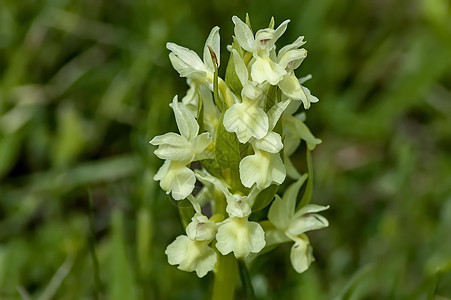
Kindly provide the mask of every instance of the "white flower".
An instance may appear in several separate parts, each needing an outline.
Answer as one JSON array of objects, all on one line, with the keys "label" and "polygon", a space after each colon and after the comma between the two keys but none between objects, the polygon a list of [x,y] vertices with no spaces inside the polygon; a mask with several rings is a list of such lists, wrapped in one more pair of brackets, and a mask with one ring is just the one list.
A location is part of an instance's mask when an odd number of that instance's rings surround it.
[{"label": "white flower", "polygon": [[230,217],[237,218],[241,218],[248,217],[251,213],[251,208],[259,192],[259,190],[255,187],[252,188],[247,196],[244,196],[240,194],[232,194],[229,190],[229,188],[227,184],[221,180],[209,174],[205,171],[196,171],[196,176],[201,182],[214,185],[218,189],[223,193],[226,198],[227,204],[226,211]]},{"label": "white flower", "polygon": [[319,101],[317,97],[313,96],[308,89],[301,85],[307,78],[298,79],[293,71],[298,68],[307,55],[307,51],[304,49],[297,49],[305,43],[303,40],[303,36],[301,36],[293,43],[282,48],[279,52],[277,57],[279,65],[287,71],[287,74],[278,84],[283,93],[290,99],[295,100],[301,100],[306,110],[311,106],[311,104]]},{"label": "white flower", "polygon": [[172,103],[177,125],[181,134],[169,133],[154,137],[149,143],[160,146],[154,152],[160,159],[167,159],[155,176],[153,180],[160,180],[160,185],[168,194],[172,192],[172,197],[176,200],[180,200],[185,198],[191,193],[194,188],[195,180],[194,172],[185,166],[191,163],[197,156],[206,157],[210,154],[205,151],[212,141],[208,133],[203,133],[198,135],[199,129],[199,125],[194,117],[182,102],[180,104],[175,96]]},{"label": "white flower", "polygon": [[279,153],[272,153],[254,148],[255,154],[244,157],[241,161],[239,165],[240,178],[242,183],[245,187],[251,187],[255,182],[258,189],[262,190],[268,187],[273,183],[281,184],[285,180],[286,174],[286,170]]},{"label": "white flower", "polygon": [[203,54],[203,62],[195,52],[186,48],[173,43],[167,43],[166,45],[167,49],[171,51],[169,57],[173,66],[179,73],[181,77],[186,77],[198,81],[203,84],[211,84],[212,82],[214,70],[214,63],[208,48],[210,47],[216,55],[218,66],[220,61],[220,42],[219,27],[215,26],[211,31],[205,43]]},{"label": "white flower", "polygon": [[[283,119],[283,123],[284,133],[286,136],[285,141],[290,140],[302,139],[307,143],[307,147],[311,150],[315,149],[316,145],[321,144],[321,140],[317,138],[312,134],[310,130],[304,122],[305,118],[305,114],[301,113],[296,115],[297,116],[284,115]],[[292,151],[288,151],[288,155],[291,155],[297,148],[291,148]]]},{"label": "white flower", "polygon": [[302,235],[296,239],[291,249],[290,256],[291,263],[296,272],[301,273],[307,270],[311,264],[314,260],[312,253],[312,248],[308,239],[307,235]]},{"label": "white flower", "polygon": [[280,134],[276,133],[277,132],[272,131],[275,127],[282,114],[287,107],[290,103],[290,100],[285,100],[287,101],[280,102],[274,105],[267,113],[269,122],[268,132],[263,138],[256,140],[251,141],[252,145],[257,149],[272,153],[278,153],[282,150],[283,146],[282,140]]},{"label": "white flower", "polygon": [[301,85],[294,73],[292,73],[286,77],[280,82],[279,81],[279,86],[284,94],[288,97],[293,100],[301,100],[303,104],[305,109],[310,109],[311,103],[315,103],[319,101],[319,99],[311,94],[309,89]]},{"label": "white flower", "polygon": [[216,235],[217,227],[214,221],[211,221],[205,216],[200,213],[196,213],[193,217],[191,223],[187,225],[186,232],[188,237],[193,240],[202,241],[212,241]]},{"label": "white flower", "polygon": [[168,246],[165,253],[168,257],[169,264],[174,265],[180,265],[177,267],[181,270],[189,272],[195,271],[198,277],[203,277],[210,271],[212,271],[217,260],[216,252],[210,247],[208,245],[210,241],[201,241],[193,240],[184,235],[176,237],[178,238]]},{"label": "white flower", "polygon": [[197,113],[199,100],[199,87],[202,86],[197,83],[197,82],[190,79],[187,79],[187,83],[189,87],[189,88],[186,94],[182,99],[182,102],[191,113],[194,117],[197,117]]},{"label": "white flower", "polygon": [[236,73],[243,87],[241,93],[242,103],[234,103],[225,113],[223,123],[226,130],[230,132],[235,132],[239,141],[242,143],[246,143],[253,137],[259,139],[267,135],[269,124],[268,116],[261,107],[263,91],[254,84],[249,81],[247,69],[242,59],[236,50],[232,49],[232,54]]},{"label": "white flower", "polygon": [[268,131],[268,117],[262,108],[260,108],[257,101],[245,100],[246,96],[241,103],[237,103],[231,106],[225,113],[223,123],[226,130],[230,132],[235,132],[239,141],[242,143],[246,143],[253,137],[259,139],[264,137]]},{"label": "white flower", "polygon": [[224,256],[233,251],[236,258],[243,258],[249,255],[249,253],[258,253],[266,244],[262,227],[257,222],[248,222],[248,217],[251,213],[251,208],[259,191],[257,188],[253,187],[247,196],[236,194],[232,194],[229,190],[227,184],[204,171],[199,171],[195,174],[200,181],[210,183],[223,192],[226,198],[227,204],[226,210],[230,217],[220,223],[216,237],[217,242],[216,247]]},{"label": "white flower", "polygon": [[292,165],[290,157],[296,150],[300,144],[301,140],[303,140],[306,142],[308,149],[312,151],[317,145],[321,143],[321,140],[313,136],[309,129],[304,122],[305,120],[305,113],[298,114],[295,116],[285,113],[283,116],[283,125],[285,138],[284,139],[284,161],[287,168],[287,174],[291,177],[297,179],[301,176],[294,166]]},{"label": "white flower", "polygon": [[184,235],[177,237],[175,241],[168,246],[165,252],[168,257],[168,262],[172,265],[179,265],[178,268],[187,272],[196,271],[199,278],[205,276],[209,271],[213,270],[215,264],[217,260],[216,252],[208,244],[214,239],[217,229],[215,222],[208,220],[208,218],[200,213],[196,213],[193,217],[191,222],[186,229],[187,236]]},{"label": "white flower", "polygon": [[261,57],[257,55],[254,55],[255,61],[252,65],[251,70],[251,76],[253,80],[259,83],[262,83],[266,81],[272,85],[276,85],[282,80],[284,75],[287,73],[283,67],[276,63],[268,56]]},{"label": "white flower", "polygon": [[[267,115],[262,112],[268,118],[268,126],[258,128],[267,130],[265,135],[263,130],[257,135],[252,133],[248,126],[243,128],[243,131],[236,131],[239,140],[242,142],[248,138],[253,146],[255,154],[247,156],[241,160],[239,167],[240,173],[240,179],[244,186],[249,187],[256,183],[258,189],[264,189],[274,182],[281,184],[285,180],[286,174],[286,170],[282,160],[278,154],[283,147],[281,136],[277,133],[272,131],[276,125],[280,117],[289,104],[289,100],[275,104],[269,111]],[[228,125],[231,129],[240,128],[243,116],[234,119],[230,119]],[[256,116],[252,121],[259,120]],[[225,124],[227,119],[224,118]],[[255,123],[254,127],[258,125]]]},{"label": "white flower", "polygon": [[176,200],[181,200],[186,198],[193,190],[195,185],[196,179],[193,171],[187,167],[185,163],[181,162],[166,160],[155,175],[153,179],[160,182],[160,186],[167,194],[172,193],[172,197]]},{"label": "white flower", "polygon": [[249,253],[258,253],[264,248],[265,244],[264,232],[261,226],[257,223],[248,221],[247,217],[243,218],[229,218],[222,222],[218,229],[216,237],[217,242],[216,247],[224,256],[231,252],[238,258],[243,258],[249,255]]},{"label": "white flower", "polygon": [[300,273],[306,270],[313,260],[312,252],[309,241],[304,232],[323,228],[329,225],[327,219],[315,213],[328,209],[328,206],[323,206],[310,204],[303,207],[295,213],[297,195],[301,186],[305,181],[308,175],[304,175],[289,187],[282,198],[277,195],[269,210],[268,217],[269,221],[275,226],[278,232],[272,232],[270,236],[272,244],[276,240],[283,241],[285,240],[279,236],[282,233],[295,243],[291,251],[291,261],[295,270]]},{"label": "white flower", "polygon": [[257,31],[254,37],[249,27],[241,20],[235,16],[231,19],[235,25],[235,29],[234,30],[236,38],[241,47],[247,51],[253,53],[253,60],[251,63],[251,76],[253,80],[259,83],[268,82],[272,85],[277,85],[287,73],[284,67],[280,65],[271,58],[271,52],[275,47],[275,43],[285,31],[290,20],[285,21],[276,29],[267,28]]},{"label": "white flower", "polygon": [[192,162],[197,154],[201,154],[208,146],[212,142],[208,132],[198,135],[199,130],[199,126],[196,120],[184,104],[177,101],[177,96],[175,96],[172,103],[172,108],[173,108],[177,124],[181,135],[174,133],[166,133],[166,134],[154,137],[150,142],[151,144],[160,146],[154,152],[159,158],[185,162],[188,163]]}]

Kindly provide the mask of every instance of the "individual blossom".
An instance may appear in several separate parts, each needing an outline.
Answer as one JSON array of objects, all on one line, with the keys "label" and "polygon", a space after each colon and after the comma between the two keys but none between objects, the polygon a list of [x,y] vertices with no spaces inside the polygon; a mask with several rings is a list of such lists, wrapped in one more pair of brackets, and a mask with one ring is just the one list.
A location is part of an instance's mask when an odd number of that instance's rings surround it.
[{"label": "individual blossom", "polygon": [[278,84],[283,93],[291,100],[298,100],[302,101],[304,108],[309,110],[311,103],[315,103],[320,100],[311,94],[310,90],[303,86],[301,84],[311,77],[306,77],[298,79],[293,71],[298,68],[307,55],[307,51],[304,49],[296,49],[305,43],[302,36],[293,43],[282,48],[278,54],[278,60],[280,65],[286,69],[287,73],[284,77]]},{"label": "individual blossom", "polygon": [[153,179],[160,182],[160,187],[169,194],[170,193],[175,200],[181,200],[186,198],[193,190],[195,185],[196,179],[194,173],[191,169],[187,167],[185,162],[181,162],[166,160],[155,175]]},{"label": "individual blossom", "polygon": [[236,133],[238,140],[242,143],[247,143],[251,138],[255,138],[259,139],[264,137],[267,133],[269,128],[269,123],[268,116],[262,108],[261,100],[264,92],[257,86],[249,82],[247,69],[242,59],[234,48],[232,52],[236,73],[242,86],[241,95],[242,102],[233,104],[225,113],[223,123],[227,131]]},{"label": "individual blossom", "polygon": [[218,109],[214,104],[213,96],[212,93],[208,87],[190,79],[187,79],[187,82],[190,87],[186,94],[182,99],[182,102],[195,118],[199,115],[199,105],[203,106],[203,115],[199,117],[203,117],[205,129],[210,135],[214,140],[216,133],[216,129],[218,125],[220,117],[220,113]]},{"label": "individual blossom", "polygon": [[305,206],[296,211],[296,200],[300,188],[308,176],[304,175],[289,187],[282,198],[277,195],[269,210],[268,217],[269,221],[275,226],[276,230],[267,233],[269,244],[278,243],[289,240],[295,241],[292,247],[290,258],[294,269],[299,273],[306,271],[313,260],[312,251],[308,238],[305,234],[308,231],[324,228],[329,225],[327,219],[316,213],[327,209],[330,207],[311,204]]},{"label": "individual blossom", "polygon": [[296,150],[299,146],[302,140],[306,142],[307,147],[310,151],[314,150],[316,146],[320,144],[322,141],[314,136],[309,129],[305,123],[305,113],[296,114],[295,116],[289,113],[288,109],[285,111],[282,118],[284,130],[285,137],[284,142],[284,161],[287,171],[287,173],[291,178],[298,179],[302,176],[293,165],[291,161],[290,157]]},{"label": "individual blossom", "polygon": [[196,213],[191,222],[186,229],[187,235],[182,235],[176,238],[177,239],[168,246],[165,252],[171,265],[177,265],[180,270],[190,272],[195,271],[198,277],[203,277],[210,271],[212,271],[217,261],[217,254],[209,245],[214,238],[216,231],[216,224],[200,213]]},{"label": "individual blossom", "polygon": [[183,199],[193,191],[195,180],[194,172],[185,166],[190,163],[198,156],[206,156],[205,150],[211,142],[211,137],[206,132],[199,135],[199,125],[194,117],[183,103],[178,103],[177,96],[173,98],[172,107],[180,134],[170,132],[153,138],[150,143],[159,147],[154,152],[160,159],[166,159],[166,161],[154,177],[154,179],[160,181],[160,186],[168,193],[172,192],[172,196],[177,200]]},{"label": "individual blossom", "polygon": [[273,183],[280,184],[285,180],[286,174],[286,169],[279,153],[282,149],[283,145],[280,134],[273,131],[284,110],[286,109],[290,102],[289,100],[277,103],[268,111],[269,121],[269,130],[267,134],[260,139],[255,139],[251,141],[255,154],[244,157],[239,164],[240,172],[240,177],[242,184],[246,187],[250,187],[255,183],[258,189],[262,190],[268,187]]},{"label": "individual blossom", "polygon": [[236,133],[238,140],[242,143],[246,143],[253,137],[258,139],[264,137],[268,131],[268,118],[265,112],[259,105],[259,101],[255,99],[259,97],[262,93],[258,89],[249,85],[244,87],[242,92],[243,98],[243,102],[234,104],[225,112],[224,119],[224,126],[227,131]]},{"label": "individual blossom", "polygon": [[232,194],[229,190],[228,186],[222,181],[206,173],[199,172],[195,175],[202,181],[211,183],[217,188],[223,192],[227,202],[227,206],[226,211],[230,217],[218,224],[218,231],[216,235],[216,247],[222,255],[226,255],[233,252],[235,257],[240,258],[245,258],[251,253],[257,253],[264,248],[266,243],[264,237],[264,232],[260,224],[247,220],[251,212],[251,207],[255,199],[259,192],[256,188],[251,189],[248,195]]},{"label": "individual blossom", "polygon": [[[167,49],[171,51],[169,57],[173,66],[179,73],[181,77],[185,77],[197,81],[202,84],[211,85],[213,80],[213,74],[215,70],[215,63],[219,67],[220,57],[220,42],[219,27],[215,26],[211,31],[206,41],[203,52],[203,61],[194,51],[178,45],[174,43],[167,43],[166,45]],[[211,57],[209,48],[215,53],[216,61]]]},{"label": "individual blossom", "polygon": [[255,37],[248,25],[238,18],[235,15],[232,19],[235,25],[234,33],[237,40],[243,49],[253,54],[253,60],[251,68],[251,76],[253,80],[259,83],[267,82],[273,85],[277,85],[282,80],[283,76],[287,73],[285,69],[270,57],[271,51],[275,48],[275,43],[285,31],[289,22],[289,20],[284,21],[276,30],[270,28],[262,29],[256,32]]}]

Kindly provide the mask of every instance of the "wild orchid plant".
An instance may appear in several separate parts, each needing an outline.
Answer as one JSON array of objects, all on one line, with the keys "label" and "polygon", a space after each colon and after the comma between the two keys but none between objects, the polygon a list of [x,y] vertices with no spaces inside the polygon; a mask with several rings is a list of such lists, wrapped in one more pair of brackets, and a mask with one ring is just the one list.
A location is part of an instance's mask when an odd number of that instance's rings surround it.
[{"label": "wild orchid plant", "polygon": [[[190,89],[180,102],[176,95],[171,104],[180,134],[171,132],[153,138],[149,143],[158,146],[154,154],[165,161],[154,177],[164,190],[180,203],[181,216],[186,228],[186,235],[180,235],[166,249],[169,263],[187,272],[195,271],[198,277],[204,277],[210,270],[215,273],[214,299],[232,299],[239,263],[242,267],[260,254],[268,252],[281,243],[294,242],[291,251],[291,264],[299,274],[307,270],[313,260],[312,251],[306,231],[328,227],[328,221],[317,213],[329,207],[309,204],[312,190],[312,166],[310,153],[321,141],[313,136],[305,123],[305,113],[295,114],[302,104],[305,110],[318,101],[303,84],[310,76],[298,79],[294,72],[306,57],[303,36],[276,52],[275,43],[285,31],[289,20],[274,29],[274,18],[270,22],[269,27],[253,33],[248,16],[245,23],[234,15],[232,19],[235,26],[233,42],[228,48],[230,55],[225,74],[225,80],[217,76],[220,62],[220,42],[219,27],[214,27],[207,38],[203,52],[203,60],[193,51],[172,43],[167,43],[171,63],[181,76],[186,78]],[[300,174],[289,158],[300,145],[302,139],[306,142],[307,174]],[[282,197],[277,194],[280,185],[284,183],[288,175],[292,183],[285,188]],[[196,182],[203,184],[201,190],[195,189]],[[297,195],[304,184],[303,196]]]}]

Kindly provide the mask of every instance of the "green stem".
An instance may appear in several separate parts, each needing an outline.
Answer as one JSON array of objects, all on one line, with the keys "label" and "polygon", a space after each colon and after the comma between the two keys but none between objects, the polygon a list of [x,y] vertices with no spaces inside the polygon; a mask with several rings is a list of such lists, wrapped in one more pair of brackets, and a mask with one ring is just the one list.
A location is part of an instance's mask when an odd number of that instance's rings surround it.
[{"label": "green stem", "polygon": [[245,261],[240,260],[239,263],[239,268],[241,280],[248,300],[256,300],[255,295],[250,276],[247,268],[244,262]]},{"label": "green stem", "polygon": [[238,273],[238,269],[237,260],[232,253],[226,256],[219,255],[218,254],[217,271],[215,275],[212,298],[212,300],[233,300],[237,281]]}]

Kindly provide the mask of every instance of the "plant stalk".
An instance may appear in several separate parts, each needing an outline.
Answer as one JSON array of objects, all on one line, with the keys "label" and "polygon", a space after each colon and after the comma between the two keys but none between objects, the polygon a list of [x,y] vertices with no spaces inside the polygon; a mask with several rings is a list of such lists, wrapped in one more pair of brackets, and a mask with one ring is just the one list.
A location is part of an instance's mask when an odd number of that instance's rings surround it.
[{"label": "plant stalk", "polygon": [[217,269],[215,276],[213,289],[212,300],[233,300],[235,292],[238,274],[238,264],[236,259],[233,254],[228,254],[227,256],[223,256],[219,254],[218,256]]}]

